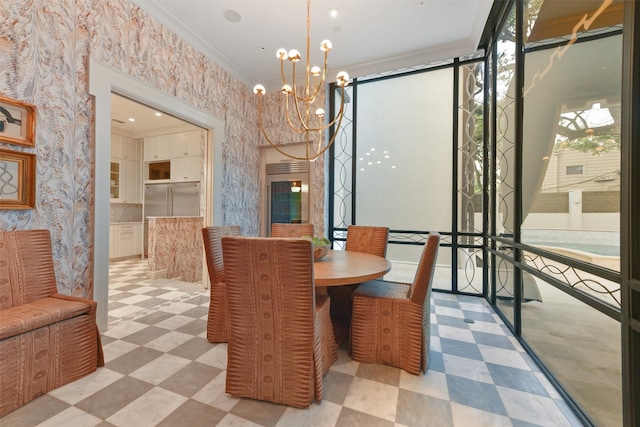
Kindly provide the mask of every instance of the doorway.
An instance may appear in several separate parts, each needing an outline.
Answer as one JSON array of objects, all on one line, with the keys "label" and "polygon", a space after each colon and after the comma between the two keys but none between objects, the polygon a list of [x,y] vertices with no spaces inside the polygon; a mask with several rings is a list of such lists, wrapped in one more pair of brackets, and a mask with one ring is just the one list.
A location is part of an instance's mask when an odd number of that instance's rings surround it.
[{"label": "doorway", "polygon": [[[177,265],[184,265],[184,271],[170,271],[175,279],[163,279],[165,270],[148,272],[148,267],[166,264],[164,254],[159,254],[163,259],[148,260],[148,217],[167,216],[202,216],[203,194],[200,190],[203,186],[203,170],[206,165],[202,157],[206,131],[200,127],[112,92],[111,101],[111,146],[109,270],[109,317],[117,317],[120,312],[130,313],[114,302],[115,294],[119,303],[125,296],[117,289],[129,287],[135,281],[153,288],[172,286],[203,289],[201,277],[206,273],[204,264],[196,271],[189,270],[197,265],[176,260]],[[178,172],[184,163],[190,166],[189,177],[175,173],[171,176],[170,171]],[[151,309],[151,301],[147,301],[144,306]],[[160,142],[165,149],[159,151]],[[155,170],[161,173],[154,177]],[[176,266],[166,265],[172,270]],[[178,234],[176,242],[182,238]],[[185,257],[191,255],[175,255]]]},{"label": "doorway", "polygon": [[94,263],[93,298],[98,303],[97,322],[101,330],[107,330],[108,308],[109,254],[109,242],[110,204],[110,191],[109,187],[111,148],[111,94],[114,92],[155,109],[161,110],[177,118],[187,121],[207,130],[207,147],[205,159],[205,200],[204,219],[205,225],[221,224],[222,218],[221,212],[222,152],[222,142],[224,138],[224,121],[196,108],[108,66],[90,58],[89,69],[89,92],[95,99],[95,185],[94,236],[93,255]]}]

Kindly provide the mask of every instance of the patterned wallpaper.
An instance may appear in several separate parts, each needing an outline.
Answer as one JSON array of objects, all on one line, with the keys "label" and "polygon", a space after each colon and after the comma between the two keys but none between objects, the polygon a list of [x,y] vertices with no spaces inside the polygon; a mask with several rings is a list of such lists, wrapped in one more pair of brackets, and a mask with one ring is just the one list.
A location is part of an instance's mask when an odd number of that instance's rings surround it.
[{"label": "patterned wallpaper", "polygon": [[[61,293],[80,296],[92,296],[93,259],[93,173],[94,169],[93,104],[88,92],[88,61],[91,57],[226,121],[226,140],[223,147],[223,224],[240,224],[244,234],[258,235],[260,198],[260,144],[265,145],[258,132],[255,102],[251,90],[127,0],[14,0],[0,2],[0,94],[37,105],[36,148],[0,145],[18,151],[31,151],[37,154],[37,197],[35,210],[0,210],[0,230],[46,228],[51,231],[58,287]],[[322,191],[312,205],[312,220],[320,230],[324,223],[322,209],[324,202]],[[318,161],[312,165],[312,178],[315,186],[324,182],[324,162]],[[276,96],[267,97],[267,104],[275,104]],[[269,120],[275,123],[278,111]]]}]

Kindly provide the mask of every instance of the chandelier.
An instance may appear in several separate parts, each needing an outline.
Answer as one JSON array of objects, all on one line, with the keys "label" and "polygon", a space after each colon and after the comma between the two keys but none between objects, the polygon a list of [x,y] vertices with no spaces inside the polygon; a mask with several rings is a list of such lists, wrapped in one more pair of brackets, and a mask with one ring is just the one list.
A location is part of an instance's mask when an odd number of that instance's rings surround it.
[{"label": "chandelier", "polygon": [[[317,66],[310,67],[310,0],[307,0],[306,43],[306,70],[303,86],[296,80],[296,64],[302,59],[299,50],[293,49],[287,52],[284,48],[278,49],[276,55],[280,62],[281,73],[283,84],[281,91],[284,98],[284,108],[286,116],[286,125],[290,130],[303,135],[303,140],[305,144],[305,156],[294,155],[287,152],[282,144],[274,143],[264,128],[262,117],[262,101],[265,90],[264,86],[259,84],[254,87],[254,93],[257,97],[259,128],[269,144],[286,157],[297,160],[313,161],[323,154],[334,142],[337,132],[334,133],[328,142],[324,143],[324,134],[325,130],[337,123],[338,129],[341,124],[343,115],[345,99],[345,88],[349,82],[349,75],[343,71],[339,72],[336,77],[336,83],[341,89],[341,101],[339,110],[334,119],[327,122],[325,118],[325,112],[323,108],[314,108],[313,104],[324,85],[326,80],[328,53],[332,47],[330,40],[323,40],[319,46],[324,55],[324,65],[322,69]],[[285,74],[285,60],[291,61],[291,84],[288,83]]]}]

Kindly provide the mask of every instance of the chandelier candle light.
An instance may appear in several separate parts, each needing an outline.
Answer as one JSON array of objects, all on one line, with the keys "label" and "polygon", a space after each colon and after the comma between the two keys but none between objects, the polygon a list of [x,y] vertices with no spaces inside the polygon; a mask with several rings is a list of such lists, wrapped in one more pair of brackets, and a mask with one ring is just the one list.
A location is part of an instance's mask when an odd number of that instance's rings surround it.
[{"label": "chandelier candle light", "polygon": [[[322,70],[319,66],[310,67],[310,0],[307,0],[306,43],[306,85],[298,90],[296,82],[296,63],[301,60],[301,53],[297,50],[293,49],[288,52],[284,49],[278,49],[276,56],[280,60],[283,85],[281,92],[284,96],[285,110],[288,127],[297,133],[304,134],[305,150],[305,157],[296,156],[288,153],[283,149],[283,145],[274,143],[270,138],[264,128],[262,118],[262,99],[265,92],[264,86],[259,84],[254,87],[254,92],[257,96],[259,128],[270,145],[283,155],[296,160],[314,161],[326,151],[334,141],[337,134],[336,131],[327,143],[323,144],[323,132],[337,122],[340,128],[343,115],[345,99],[344,91],[349,82],[349,75],[343,71],[339,72],[336,77],[336,83],[341,89],[341,99],[340,108],[334,119],[325,124],[325,113],[323,108],[317,108],[312,112],[314,102],[321,89],[325,85],[327,68],[327,56],[332,47],[330,40],[323,40],[320,45],[320,49],[324,52],[324,66]],[[285,75],[284,64],[287,59],[291,62],[292,78],[291,85],[288,84]],[[290,98],[294,108],[290,108]],[[317,136],[317,141],[314,141],[313,136]]]}]

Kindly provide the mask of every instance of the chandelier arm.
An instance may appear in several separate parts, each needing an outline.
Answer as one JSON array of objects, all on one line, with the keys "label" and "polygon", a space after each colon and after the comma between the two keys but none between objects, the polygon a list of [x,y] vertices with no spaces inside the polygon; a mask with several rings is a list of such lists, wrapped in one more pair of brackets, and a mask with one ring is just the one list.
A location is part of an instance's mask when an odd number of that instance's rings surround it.
[{"label": "chandelier arm", "polygon": [[273,142],[267,133],[263,126],[262,120],[261,107],[261,94],[258,97],[258,113],[259,127],[263,136],[264,136],[268,143],[281,154],[285,156],[295,160],[308,161],[309,159],[309,154],[305,157],[301,157],[292,155],[286,152]]},{"label": "chandelier arm", "polygon": [[286,108],[287,118],[289,122],[289,126],[293,129],[299,132],[308,132],[308,123],[305,122],[302,115],[299,104],[299,99],[297,95],[297,88],[295,85],[296,80],[295,77],[296,76],[295,69],[295,62],[292,69],[293,97],[296,113],[298,117],[299,122],[302,128],[301,130],[296,130],[296,127],[292,124],[289,111],[288,106]]},{"label": "chandelier arm", "polygon": [[[314,161],[320,156],[324,154],[333,144],[338,134],[338,132],[334,132],[333,136],[331,138],[322,149],[322,150],[318,151],[314,156],[308,159],[310,161]],[[340,115],[340,118],[339,123],[337,127],[340,128],[342,119],[342,115]]]},{"label": "chandelier arm", "polygon": [[341,89],[341,103],[340,108],[333,120],[326,125],[326,127],[329,127],[334,125],[339,118],[340,120],[340,124],[341,122],[344,111],[344,104],[345,106],[344,97],[344,92],[345,90],[343,86]]},{"label": "chandelier arm", "polygon": [[298,160],[309,160],[307,159],[301,158],[294,156],[292,156],[285,152],[272,142],[269,136],[264,128],[262,120],[262,94],[259,92],[257,101],[258,111],[258,120],[259,128],[262,134],[270,145],[282,154],[293,159]]},{"label": "chandelier arm", "polygon": [[[291,113],[289,107],[289,103],[288,101],[290,94],[285,94],[286,98],[285,99],[285,110],[287,122],[290,129],[298,133],[304,133],[308,131],[307,127],[299,128],[297,127],[291,117]],[[304,124],[301,119],[300,114],[298,107],[297,100],[295,103],[297,111],[298,119],[299,123],[304,126]],[[295,100],[295,95],[290,95],[293,96]]]},{"label": "chandelier arm", "polygon": [[286,77],[284,69],[284,62],[286,62],[282,59],[281,61],[280,59],[281,78],[283,82],[283,89],[287,84]]},{"label": "chandelier arm", "polygon": [[315,87],[314,93],[305,101],[309,102],[313,102],[320,91],[320,89],[324,86],[326,79],[326,73],[328,61],[328,51],[324,51],[324,64],[321,76],[321,79],[319,83]]}]

